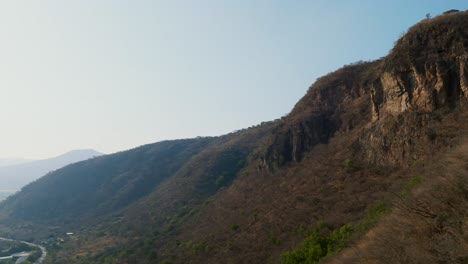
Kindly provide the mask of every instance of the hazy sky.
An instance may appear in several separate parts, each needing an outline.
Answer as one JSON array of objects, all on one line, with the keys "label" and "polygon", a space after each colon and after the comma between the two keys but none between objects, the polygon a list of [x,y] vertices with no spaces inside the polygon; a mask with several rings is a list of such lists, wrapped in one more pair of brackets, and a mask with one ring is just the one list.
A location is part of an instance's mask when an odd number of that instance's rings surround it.
[{"label": "hazy sky", "polygon": [[46,158],[77,148],[93,148],[106,154],[161,140],[223,134],[282,116],[289,111],[318,77],[351,62],[376,59],[387,54],[394,42],[407,28],[425,17],[426,12],[435,15],[452,8],[464,10],[468,8],[467,0],[331,1],[260,1],[250,0],[214,1],[74,0],[8,1],[0,1],[0,120],[1,124],[0,145],[0,157]]}]

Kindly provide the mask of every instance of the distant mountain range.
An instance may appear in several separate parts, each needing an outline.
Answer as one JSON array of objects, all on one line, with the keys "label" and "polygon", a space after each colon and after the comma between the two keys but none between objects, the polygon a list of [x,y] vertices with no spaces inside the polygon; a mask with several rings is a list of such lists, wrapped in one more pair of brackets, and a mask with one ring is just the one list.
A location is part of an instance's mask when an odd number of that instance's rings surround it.
[{"label": "distant mountain range", "polygon": [[0,167],[16,165],[25,163],[30,162],[35,160],[33,160],[19,158],[0,158]]},{"label": "distant mountain range", "polygon": [[48,159],[40,160],[10,159],[0,159],[0,190],[18,190],[27,184],[37,179],[51,171],[56,170],[70,164],[97,156],[101,156],[103,154],[91,149],[84,149],[80,150],[73,150],[62,155]]}]

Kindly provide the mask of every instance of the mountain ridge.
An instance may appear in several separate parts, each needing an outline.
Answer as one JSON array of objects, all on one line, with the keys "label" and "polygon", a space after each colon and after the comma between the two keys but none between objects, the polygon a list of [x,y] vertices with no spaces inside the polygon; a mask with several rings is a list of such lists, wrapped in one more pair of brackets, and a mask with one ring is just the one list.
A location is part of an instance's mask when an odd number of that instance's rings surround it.
[{"label": "mountain ridge", "polygon": [[16,164],[0,167],[0,178],[2,182],[0,189],[18,190],[27,184],[39,178],[49,172],[60,168],[66,165],[90,158],[103,155],[104,154],[91,149],[78,149],[76,150],[72,150],[61,155],[46,159],[26,161],[19,164]]},{"label": "mountain ridge", "polygon": [[15,165],[16,165],[32,161],[34,160],[19,158],[0,158],[0,167]]},{"label": "mountain ridge", "polygon": [[[50,174],[26,188],[0,205],[1,233],[19,236],[30,236],[33,228],[35,240],[58,236],[71,228],[78,231],[77,240],[66,240],[66,248],[53,244],[60,249],[50,255],[49,263],[279,263],[283,259],[284,263],[300,263],[303,253],[300,248],[305,235],[325,224],[330,234],[344,226],[357,226],[377,204],[393,205],[392,193],[400,193],[424,164],[438,164],[438,153],[451,153],[453,146],[463,142],[463,132],[466,127],[468,71],[466,61],[468,42],[468,12],[459,12],[421,21],[400,38],[389,55],[379,60],[349,65],[318,79],[288,115],[280,119],[219,137],[160,142],[124,152],[74,164]],[[383,254],[376,262],[386,262]],[[356,239],[362,238],[363,234],[355,233]],[[422,178],[430,179],[426,171]]]}]

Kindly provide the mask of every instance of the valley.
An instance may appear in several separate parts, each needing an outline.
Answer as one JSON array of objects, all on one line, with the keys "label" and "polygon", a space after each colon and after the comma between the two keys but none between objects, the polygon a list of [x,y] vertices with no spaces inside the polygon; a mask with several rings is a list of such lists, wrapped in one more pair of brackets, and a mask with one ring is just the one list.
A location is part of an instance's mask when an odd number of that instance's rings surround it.
[{"label": "valley", "polygon": [[31,263],[32,264],[42,264],[47,254],[45,247],[33,243],[6,238],[0,237],[0,242],[1,247],[0,248],[2,256],[0,258],[0,263],[4,263],[6,264],[11,263],[20,264],[24,263],[25,264]]}]

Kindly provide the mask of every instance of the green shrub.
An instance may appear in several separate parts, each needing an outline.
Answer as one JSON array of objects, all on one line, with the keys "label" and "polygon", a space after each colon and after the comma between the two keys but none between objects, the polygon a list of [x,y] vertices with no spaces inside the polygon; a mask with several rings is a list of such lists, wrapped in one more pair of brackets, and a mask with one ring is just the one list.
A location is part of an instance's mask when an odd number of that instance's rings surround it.
[{"label": "green shrub", "polygon": [[357,226],[356,228],[361,232],[365,232],[367,231],[376,225],[381,218],[389,212],[390,212],[390,207],[387,203],[381,202],[377,202],[369,207],[366,215]]},{"label": "green shrub", "polygon": [[[390,211],[389,205],[383,202],[378,202],[368,208],[368,211],[365,217],[356,225],[346,224],[337,229],[331,231],[324,222],[320,222],[315,229],[309,232],[304,240],[300,248],[286,252],[282,254],[282,264],[295,264],[304,263],[311,264],[318,263],[323,257],[337,254],[345,248],[349,243],[354,233],[357,231],[363,234],[376,225],[377,222],[386,214]],[[296,235],[300,231],[295,231]],[[302,225],[299,229],[303,230]]]},{"label": "green shrub", "polygon": [[310,264],[317,263],[322,258],[327,255],[327,247],[328,249],[327,239],[320,236],[320,228],[318,228],[311,232],[303,242],[302,248],[288,252],[283,253],[282,256],[283,264],[291,264],[306,263]]},{"label": "green shrub", "polygon": [[333,231],[329,236],[327,242],[327,255],[333,255],[339,252],[345,248],[352,235],[354,231],[354,229],[352,225],[351,224],[347,224],[338,229]]},{"label": "green shrub", "polygon": [[349,170],[353,168],[353,161],[349,159],[346,159],[344,162],[344,166],[346,170]]},{"label": "green shrub", "polygon": [[298,249],[283,253],[282,256],[283,264],[291,264],[306,263],[310,264],[317,263],[324,257],[335,253],[342,249],[351,235],[352,229],[350,225],[346,225],[341,228],[330,233],[328,228],[324,222],[320,222],[314,230],[310,231],[302,243],[302,247]]}]

